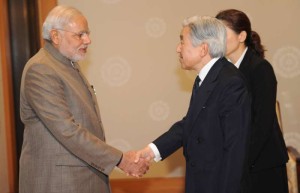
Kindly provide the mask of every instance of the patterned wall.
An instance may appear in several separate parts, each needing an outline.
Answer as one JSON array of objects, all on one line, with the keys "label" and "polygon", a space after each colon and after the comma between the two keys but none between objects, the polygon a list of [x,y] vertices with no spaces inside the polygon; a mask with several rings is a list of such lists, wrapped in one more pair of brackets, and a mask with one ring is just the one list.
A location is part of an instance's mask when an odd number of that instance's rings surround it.
[{"label": "patterned wall", "polygon": [[[251,1],[239,0],[220,1],[216,0],[205,1],[187,0],[98,0],[59,0],[57,4],[65,4],[74,6],[80,9],[88,18],[91,31],[92,44],[89,49],[87,59],[81,63],[83,70],[90,82],[95,86],[104,124],[108,143],[124,151],[132,149],[138,149],[143,147],[168,129],[176,121],[182,118],[186,114],[195,73],[181,70],[176,53],[176,46],[179,41],[179,35],[181,28],[181,23],[184,18],[194,15],[207,15],[214,16],[220,10],[231,8],[239,9],[247,13],[252,22],[253,29],[261,35],[262,41],[268,50],[266,54],[268,60],[273,64],[278,80],[278,99],[281,105],[284,133],[286,143],[300,150],[300,103],[299,99],[300,67],[300,28],[298,20],[300,16],[300,0],[255,0]],[[153,165],[146,177],[153,177],[180,176],[184,175],[184,159],[180,150],[164,161]],[[112,174],[112,178],[125,178],[124,174],[117,170]]]}]

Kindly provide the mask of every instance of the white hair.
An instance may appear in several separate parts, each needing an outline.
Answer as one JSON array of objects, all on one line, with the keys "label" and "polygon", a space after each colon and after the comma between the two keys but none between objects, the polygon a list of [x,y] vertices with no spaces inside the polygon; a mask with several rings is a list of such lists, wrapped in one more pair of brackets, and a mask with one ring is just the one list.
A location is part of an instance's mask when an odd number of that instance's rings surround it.
[{"label": "white hair", "polygon": [[226,52],[226,29],[223,23],[217,19],[209,16],[195,16],[187,18],[183,21],[183,25],[184,27],[188,26],[190,29],[190,35],[193,46],[197,46],[201,44],[202,43],[207,43],[209,47],[209,53],[211,57],[221,57],[225,56]]},{"label": "white hair", "polygon": [[82,15],[82,13],[78,10],[75,8],[67,6],[60,5],[58,6],[57,6],[50,11],[43,24],[42,33],[42,35],[43,39],[51,41],[50,32],[54,29],[63,29],[66,25],[72,21],[75,16]]}]

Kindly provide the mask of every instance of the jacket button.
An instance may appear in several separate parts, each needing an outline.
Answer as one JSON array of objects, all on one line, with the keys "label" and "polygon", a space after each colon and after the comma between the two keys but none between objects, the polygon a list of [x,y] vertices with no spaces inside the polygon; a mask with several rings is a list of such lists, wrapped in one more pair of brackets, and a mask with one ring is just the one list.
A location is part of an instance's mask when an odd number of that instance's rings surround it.
[{"label": "jacket button", "polygon": [[191,165],[191,167],[195,167],[195,163],[192,162]]}]

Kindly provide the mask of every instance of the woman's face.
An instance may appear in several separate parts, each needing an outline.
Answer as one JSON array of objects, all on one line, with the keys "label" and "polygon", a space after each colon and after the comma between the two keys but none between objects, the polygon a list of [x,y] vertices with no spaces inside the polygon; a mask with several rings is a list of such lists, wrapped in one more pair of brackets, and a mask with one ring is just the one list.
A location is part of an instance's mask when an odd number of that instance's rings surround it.
[{"label": "woman's face", "polygon": [[242,54],[245,48],[246,48],[245,43],[246,36],[246,32],[244,31],[238,34],[229,27],[226,24],[226,22],[222,22],[225,24],[227,33],[227,42],[226,57],[228,58],[234,63],[237,61]]}]

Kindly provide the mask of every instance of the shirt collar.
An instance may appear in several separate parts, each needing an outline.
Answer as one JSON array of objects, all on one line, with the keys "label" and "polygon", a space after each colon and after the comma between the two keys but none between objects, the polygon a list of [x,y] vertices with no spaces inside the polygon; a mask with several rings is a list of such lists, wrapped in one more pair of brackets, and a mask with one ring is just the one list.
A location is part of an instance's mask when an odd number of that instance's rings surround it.
[{"label": "shirt collar", "polygon": [[201,70],[198,75],[201,81],[200,84],[202,83],[208,73],[211,68],[219,58],[214,58],[210,60]]},{"label": "shirt collar", "polygon": [[238,68],[239,68],[244,57],[248,48],[247,46],[243,53],[238,60],[234,65]]}]

